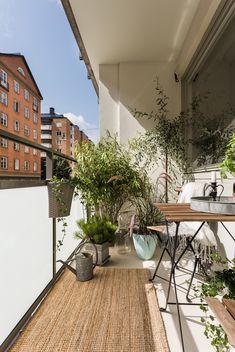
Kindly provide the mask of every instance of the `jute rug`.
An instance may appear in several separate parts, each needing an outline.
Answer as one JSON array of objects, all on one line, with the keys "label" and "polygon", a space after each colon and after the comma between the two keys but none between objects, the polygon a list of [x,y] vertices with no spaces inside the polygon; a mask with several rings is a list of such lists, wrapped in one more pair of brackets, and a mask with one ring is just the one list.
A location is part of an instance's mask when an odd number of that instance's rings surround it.
[{"label": "jute rug", "polygon": [[22,334],[11,348],[11,352],[109,352],[168,352],[169,350],[164,327],[157,301],[153,285],[148,283],[149,273],[147,269],[96,268],[94,277],[91,281],[79,282],[71,272],[67,270],[65,272],[42,304]]}]

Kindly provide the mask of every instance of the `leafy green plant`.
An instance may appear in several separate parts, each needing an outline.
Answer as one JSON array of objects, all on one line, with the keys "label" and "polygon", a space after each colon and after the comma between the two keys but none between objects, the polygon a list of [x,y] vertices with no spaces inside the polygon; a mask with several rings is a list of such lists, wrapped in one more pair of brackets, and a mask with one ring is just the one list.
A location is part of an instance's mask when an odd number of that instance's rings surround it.
[{"label": "leafy green plant", "polygon": [[55,157],[53,160],[53,176],[54,176],[53,180],[59,181],[60,180],[71,180],[71,176],[72,170],[70,164],[68,160],[60,157]]},{"label": "leafy green plant", "polygon": [[[205,283],[202,283],[200,287],[195,288],[196,296],[200,298],[201,303],[203,303],[205,297],[213,297],[218,296],[226,298],[235,299],[235,259],[231,261],[223,258],[216,253],[213,253],[212,258],[213,262],[220,265],[220,270],[215,271],[212,276],[208,276]],[[214,317],[210,314],[207,306],[201,304],[200,309],[203,311],[204,315],[201,319],[201,321],[205,326],[204,333],[206,337],[210,339],[212,345],[217,352],[226,352],[230,350],[227,336],[223,329],[221,325],[216,323]]]},{"label": "leafy green plant", "polygon": [[[156,85],[155,89],[156,91],[156,109],[148,113],[139,111],[135,109],[131,111],[133,115],[138,118],[145,118],[153,120],[154,124],[154,128],[146,133],[142,138],[142,148],[137,156],[142,159],[146,158],[146,153],[149,162],[156,162],[156,155],[158,159],[164,158],[166,166],[165,172],[168,173],[168,167],[174,173],[175,166],[182,172],[187,172],[190,165],[188,154],[188,148],[190,141],[187,132],[187,130],[191,122],[191,118],[189,113],[182,113],[173,118],[170,115],[168,109],[168,101],[169,99],[166,95],[162,87],[160,86],[158,78],[155,79]],[[137,140],[132,143],[133,147],[134,147],[139,144]],[[148,149],[148,153],[145,152],[146,145]]]},{"label": "leafy green plant", "polygon": [[227,178],[227,174],[228,172],[232,174],[234,174],[235,172],[235,132],[230,139],[225,152],[225,156],[221,164],[220,165],[221,171],[221,175],[223,178]]},{"label": "leafy green plant", "polygon": [[82,200],[86,205],[94,207],[97,214],[108,217],[115,223],[119,212],[123,204],[133,197],[141,196],[145,192],[144,171],[142,174],[139,168],[133,163],[129,149],[124,146],[119,144],[116,138],[109,136],[102,140],[99,144],[95,145],[87,143],[82,145],[77,145],[76,150],[76,158],[78,163],[74,170],[74,178]]},{"label": "leafy green plant", "polygon": [[79,230],[75,234],[76,237],[81,238],[85,240],[89,240],[94,243],[97,244],[101,244],[107,241],[113,244],[115,241],[115,233],[117,229],[117,226],[112,223],[109,219],[105,217],[101,218],[101,217],[97,215],[93,215],[86,223],[83,219],[80,219],[77,223],[78,227],[82,230],[82,234]]},{"label": "leafy green plant", "polygon": [[234,110],[230,108],[225,111],[216,114],[211,112],[206,114],[202,112],[202,107],[207,101],[210,94],[208,93],[203,96],[199,95],[193,98],[192,107],[191,105],[192,115],[192,123],[194,134],[192,140],[192,144],[196,147],[197,151],[196,158],[197,166],[199,166],[210,163],[218,163],[222,158],[225,152],[228,141],[231,134],[232,128],[228,126],[234,115]]}]

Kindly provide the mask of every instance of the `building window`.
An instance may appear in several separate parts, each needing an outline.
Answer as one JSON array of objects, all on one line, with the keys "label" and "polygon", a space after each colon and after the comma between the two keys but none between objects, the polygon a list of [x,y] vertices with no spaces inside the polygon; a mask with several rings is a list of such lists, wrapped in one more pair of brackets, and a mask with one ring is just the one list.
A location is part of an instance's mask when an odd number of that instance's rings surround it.
[{"label": "building window", "polygon": [[14,80],[13,84],[14,86],[14,90],[18,95],[20,92],[20,86],[18,82]]},{"label": "building window", "polygon": [[25,73],[22,67],[18,67],[17,70],[21,75],[25,77]]},{"label": "building window", "polygon": [[29,136],[30,132],[29,126],[26,124],[24,126],[24,134],[25,136]]},{"label": "building window", "polygon": [[0,99],[1,103],[7,106],[7,94],[4,92],[0,92]]},{"label": "building window", "polygon": [[56,127],[62,127],[62,123],[61,122],[57,122],[56,125]]},{"label": "building window", "polygon": [[29,146],[25,146],[24,148],[24,152],[27,153],[31,152],[30,151],[30,150]]},{"label": "building window", "polygon": [[8,76],[6,71],[5,73],[5,71],[1,69],[0,74],[1,81],[1,85],[7,88],[8,86]]},{"label": "building window", "polygon": [[33,155],[37,155],[37,151],[34,147],[33,150]]},{"label": "building window", "polygon": [[15,131],[19,131],[20,129],[20,123],[17,119],[15,122],[14,120],[14,129]]},{"label": "building window", "polygon": [[66,139],[66,135],[65,131],[62,135],[62,138],[65,139]]},{"label": "building window", "polygon": [[20,108],[19,110],[19,102],[18,102],[15,100],[14,99],[13,106],[15,112],[19,112]]},{"label": "building window", "polygon": [[0,165],[1,169],[7,169],[8,167],[8,158],[6,157],[1,157],[0,160]]},{"label": "building window", "polygon": [[15,142],[14,141],[13,147],[14,151],[19,151],[20,149],[20,144]]},{"label": "building window", "polygon": [[0,113],[0,124],[6,127],[7,127],[8,122],[8,118],[6,114],[2,113]]},{"label": "building window", "polygon": [[33,130],[33,137],[36,141],[37,137],[37,130]]},{"label": "building window", "polygon": [[3,138],[1,138],[0,141],[0,146],[3,148],[7,148],[8,147],[8,143],[7,139]]},{"label": "building window", "polygon": [[36,98],[34,96],[33,98],[33,110],[38,111],[38,102]]},{"label": "building window", "polygon": [[57,145],[61,145],[62,143],[62,141],[61,140],[57,140],[56,143]]},{"label": "building window", "polygon": [[33,122],[36,124],[38,120],[37,115],[36,113],[33,113]]},{"label": "building window", "polygon": [[61,131],[56,131],[56,136],[61,136]]},{"label": "building window", "polygon": [[29,91],[26,89],[24,89],[24,99],[27,101],[29,101]]},{"label": "building window", "polygon": [[29,111],[28,107],[25,107],[24,110],[24,116],[27,118],[29,118]]},{"label": "building window", "polygon": [[25,160],[24,163],[24,170],[29,170],[30,168],[30,162],[27,160]]},{"label": "building window", "polygon": [[15,170],[19,170],[20,168],[20,163],[19,159],[15,159],[14,162],[14,168]]},{"label": "building window", "polygon": [[37,170],[37,162],[35,160],[33,163],[33,171],[36,172]]}]

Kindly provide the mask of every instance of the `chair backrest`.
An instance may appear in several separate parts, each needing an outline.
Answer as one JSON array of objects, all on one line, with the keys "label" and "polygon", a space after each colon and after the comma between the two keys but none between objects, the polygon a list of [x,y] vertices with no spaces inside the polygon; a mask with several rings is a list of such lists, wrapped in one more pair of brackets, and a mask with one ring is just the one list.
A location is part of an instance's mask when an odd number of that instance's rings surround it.
[{"label": "chair backrest", "polygon": [[182,189],[180,194],[179,195],[177,203],[190,203],[191,196],[192,197],[198,196],[202,196],[204,195],[204,191],[205,183],[199,182],[190,182],[182,186]]}]

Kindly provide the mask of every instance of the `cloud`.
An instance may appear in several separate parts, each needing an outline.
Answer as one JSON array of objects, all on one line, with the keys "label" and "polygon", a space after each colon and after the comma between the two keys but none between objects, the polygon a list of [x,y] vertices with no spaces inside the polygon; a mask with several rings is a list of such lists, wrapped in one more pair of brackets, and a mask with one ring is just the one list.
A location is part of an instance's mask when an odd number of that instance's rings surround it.
[{"label": "cloud", "polygon": [[83,130],[86,134],[93,142],[97,143],[99,139],[99,128],[94,124],[87,122],[85,118],[81,115],[75,115],[74,113],[68,112],[69,113],[64,113],[64,117],[65,115],[73,124],[78,125],[81,130]]}]

